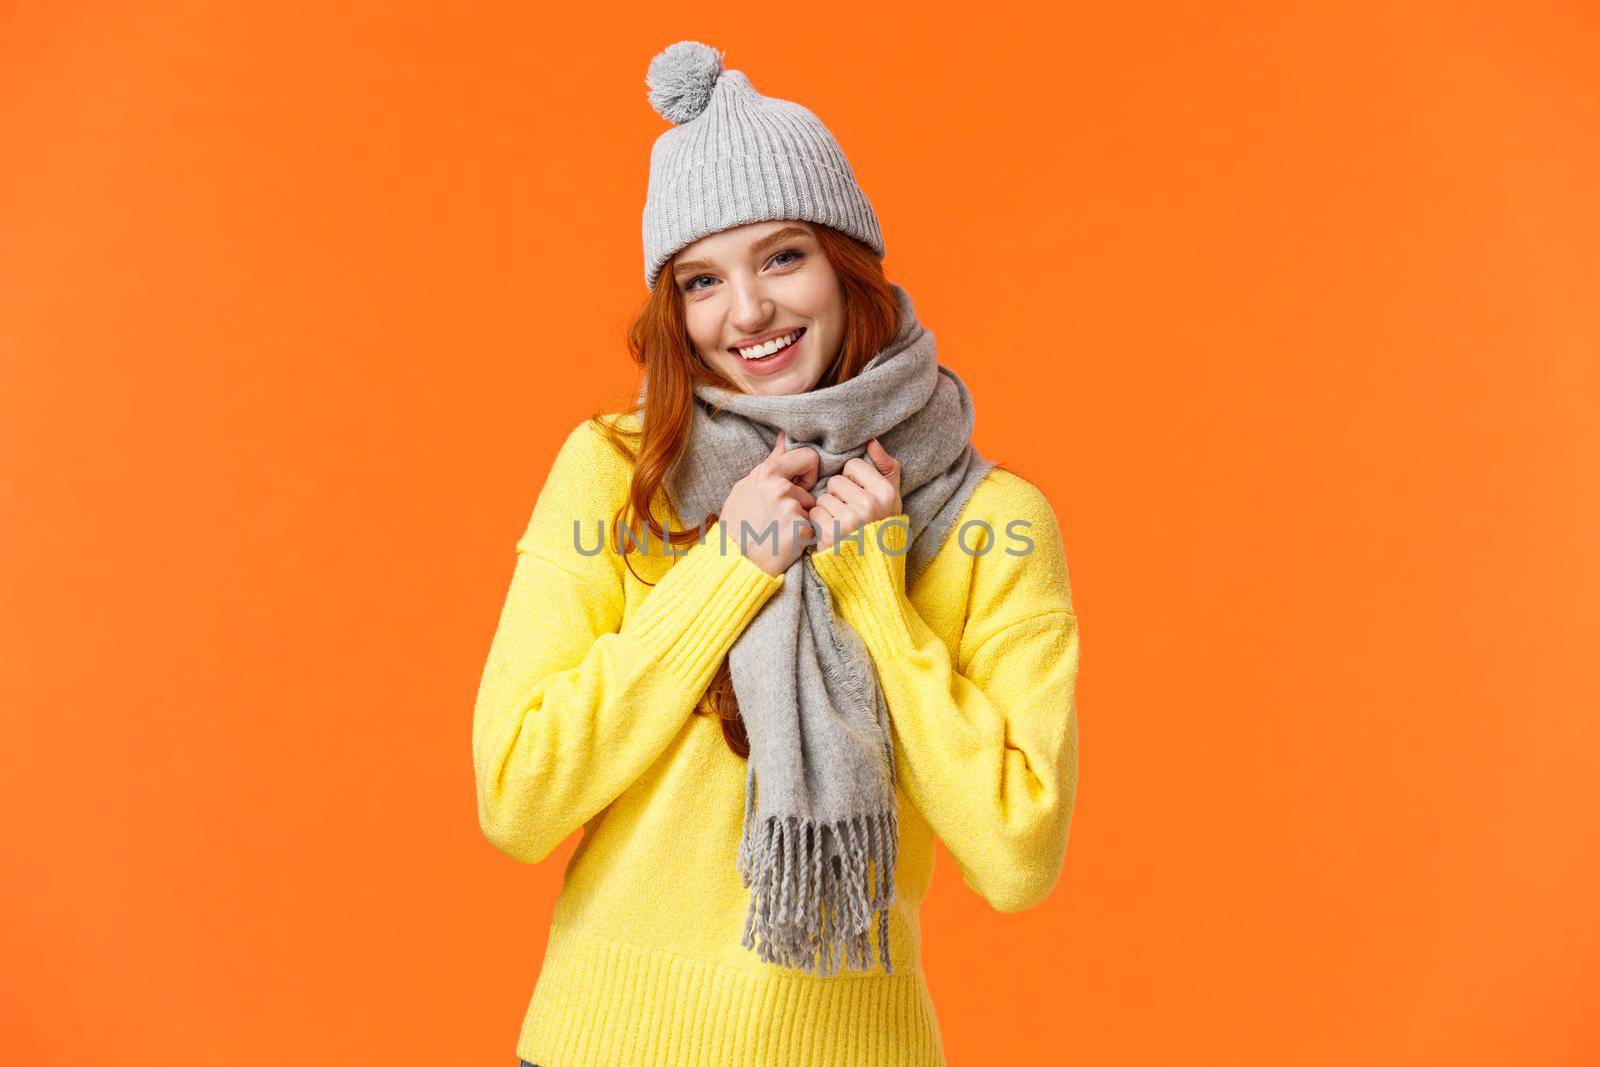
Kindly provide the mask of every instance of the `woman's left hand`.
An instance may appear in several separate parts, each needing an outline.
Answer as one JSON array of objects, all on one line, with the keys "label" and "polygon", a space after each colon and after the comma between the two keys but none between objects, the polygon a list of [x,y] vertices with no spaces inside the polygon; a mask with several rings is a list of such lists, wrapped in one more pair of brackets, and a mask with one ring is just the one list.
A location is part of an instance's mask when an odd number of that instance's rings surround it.
[{"label": "woman's left hand", "polygon": [[815,505],[807,514],[818,529],[817,549],[822,549],[876,520],[900,514],[903,508],[900,492],[901,466],[874,437],[867,443],[867,458],[855,457],[847,461],[839,474],[828,478],[827,490],[815,498]]}]

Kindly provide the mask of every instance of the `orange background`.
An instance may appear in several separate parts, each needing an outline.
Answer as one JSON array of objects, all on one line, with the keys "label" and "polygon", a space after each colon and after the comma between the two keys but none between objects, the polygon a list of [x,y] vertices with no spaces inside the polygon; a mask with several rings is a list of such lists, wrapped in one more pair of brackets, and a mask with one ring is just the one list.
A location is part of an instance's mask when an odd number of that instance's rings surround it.
[{"label": "orange background", "polygon": [[978,446],[1043,486],[1063,526],[1082,628],[1081,785],[1065,875],[1049,902],[1019,916],[988,911],[943,855],[925,914],[926,965],[953,1064],[1580,1064],[1600,1061],[1592,1014],[1600,957],[1600,753],[1594,652],[1600,453],[1600,15],[1579,4],[1285,5],[1218,3],[991,11],[967,23],[855,4],[733,8],[398,4],[7,5],[0,9],[0,457],[4,596],[0,1053],[12,1064],[484,1064],[509,1067],[570,842],[544,865],[517,866],[478,835],[469,740],[473,699],[524,521],[565,432],[635,384],[622,330],[644,295],[639,227],[651,141],[666,127],[643,96],[648,59],[674,39],[707,39],[765,93],[804,102],[838,135],[885,224],[889,266],[979,400]]}]

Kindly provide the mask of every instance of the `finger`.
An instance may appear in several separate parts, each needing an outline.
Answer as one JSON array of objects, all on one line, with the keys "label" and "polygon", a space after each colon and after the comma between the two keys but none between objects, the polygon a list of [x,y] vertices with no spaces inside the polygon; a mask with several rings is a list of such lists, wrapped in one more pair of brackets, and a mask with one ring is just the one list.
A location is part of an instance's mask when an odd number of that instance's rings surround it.
[{"label": "finger", "polygon": [[899,495],[902,476],[901,463],[886,450],[878,439],[874,438],[868,444],[867,450],[872,462],[878,471],[891,486],[895,495]]},{"label": "finger", "polygon": [[778,432],[774,448],[770,455],[777,456],[783,455],[787,450],[784,438],[784,432],[780,429]]},{"label": "finger", "polygon": [[814,488],[819,479],[820,471],[820,455],[812,448],[806,448],[807,460],[805,467],[795,479],[797,483],[808,489]]},{"label": "finger", "polygon": [[881,487],[887,480],[885,475],[871,462],[860,457],[855,457],[847,461],[843,469],[844,474],[863,488]]},{"label": "finger", "polygon": [[[856,513],[844,500],[836,495],[830,486],[830,490],[818,498],[819,505],[825,508],[829,518],[829,530],[830,534],[852,530],[863,525]],[[836,520],[840,529],[836,532],[831,525]]]},{"label": "finger", "polygon": [[819,466],[819,457],[814,449],[802,446],[773,456],[773,470],[787,479],[791,479],[797,474],[808,474],[807,486],[815,483],[815,472]]},{"label": "finger", "polygon": [[821,497],[817,498],[816,505],[811,509],[809,517],[819,528],[819,535],[824,542],[830,543],[836,527],[842,528],[844,522],[833,510],[837,505],[837,501],[825,492]]},{"label": "finger", "polygon": [[881,473],[887,476],[898,467],[898,462],[882,445],[876,437],[868,441],[867,452],[873,463]]},{"label": "finger", "polygon": [[[840,487],[840,495],[845,499],[862,515],[882,514],[886,507],[889,515],[904,510],[896,504],[900,497],[899,486],[900,475],[897,469],[887,475],[881,473],[868,461],[856,457],[847,463],[845,470],[850,473],[850,478],[830,479],[829,488]],[[860,496],[856,495],[847,487],[847,483],[860,488]]]},{"label": "finger", "polygon": [[804,508],[808,510],[815,506],[816,501],[814,496],[805,488],[791,482],[784,491],[784,495],[788,496],[796,500]]},{"label": "finger", "polygon": [[832,494],[849,507],[858,508],[864,511],[870,511],[872,499],[866,489],[850,478],[841,476],[829,479],[826,495]]}]

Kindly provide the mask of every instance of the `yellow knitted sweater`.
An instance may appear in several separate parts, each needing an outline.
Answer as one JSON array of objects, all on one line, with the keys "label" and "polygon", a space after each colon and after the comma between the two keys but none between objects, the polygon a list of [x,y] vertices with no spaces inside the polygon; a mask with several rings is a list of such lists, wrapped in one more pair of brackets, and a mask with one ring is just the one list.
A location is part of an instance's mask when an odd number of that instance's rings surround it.
[{"label": "yellow knitted sweater", "polygon": [[[734,640],[787,578],[764,573],[712,524],[702,542],[668,555],[657,537],[625,561],[600,538],[628,492],[631,466],[587,420],[569,434],[532,509],[479,689],[472,728],[481,830],[495,846],[521,862],[540,862],[579,826],[585,831],[566,868],[543,963],[517,1042],[518,1056],[542,1067],[935,1067],[944,1063],[938,1024],[921,965],[919,907],[931,881],[935,837],[945,844],[967,885],[1000,911],[1020,911],[1046,899],[1063,865],[1076,789],[1078,633],[1061,536],[1051,506],[1034,484],[1000,467],[980,481],[955,529],[912,589],[905,589],[905,528],[886,519],[867,525],[864,536],[812,554],[841,616],[863,636],[892,716],[900,837],[889,936],[892,973],[847,971],[823,979],[763,961],[741,944],[749,897],[735,868],[745,801],[746,763],[729,749],[704,694]],[[681,522],[661,493],[655,515]]]}]

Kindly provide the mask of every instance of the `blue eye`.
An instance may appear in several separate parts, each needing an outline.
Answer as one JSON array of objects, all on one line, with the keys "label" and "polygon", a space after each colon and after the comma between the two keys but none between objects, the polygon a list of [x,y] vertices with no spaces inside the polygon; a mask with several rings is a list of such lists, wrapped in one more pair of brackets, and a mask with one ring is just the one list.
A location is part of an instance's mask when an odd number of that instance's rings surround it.
[{"label": "blue eye", "polygon": [[[805,258],[805,253],[797,249],[785,249],[776,254],[767,262],[781,266],[786,266],[794,262]],[[699,281],[713,276],[702,274],[686,280],[681,288],[685,292],[697,291],[700,287],[695,284]],[[778,261],[785,256],[791,256],[796,258],[790,260]]]}]

